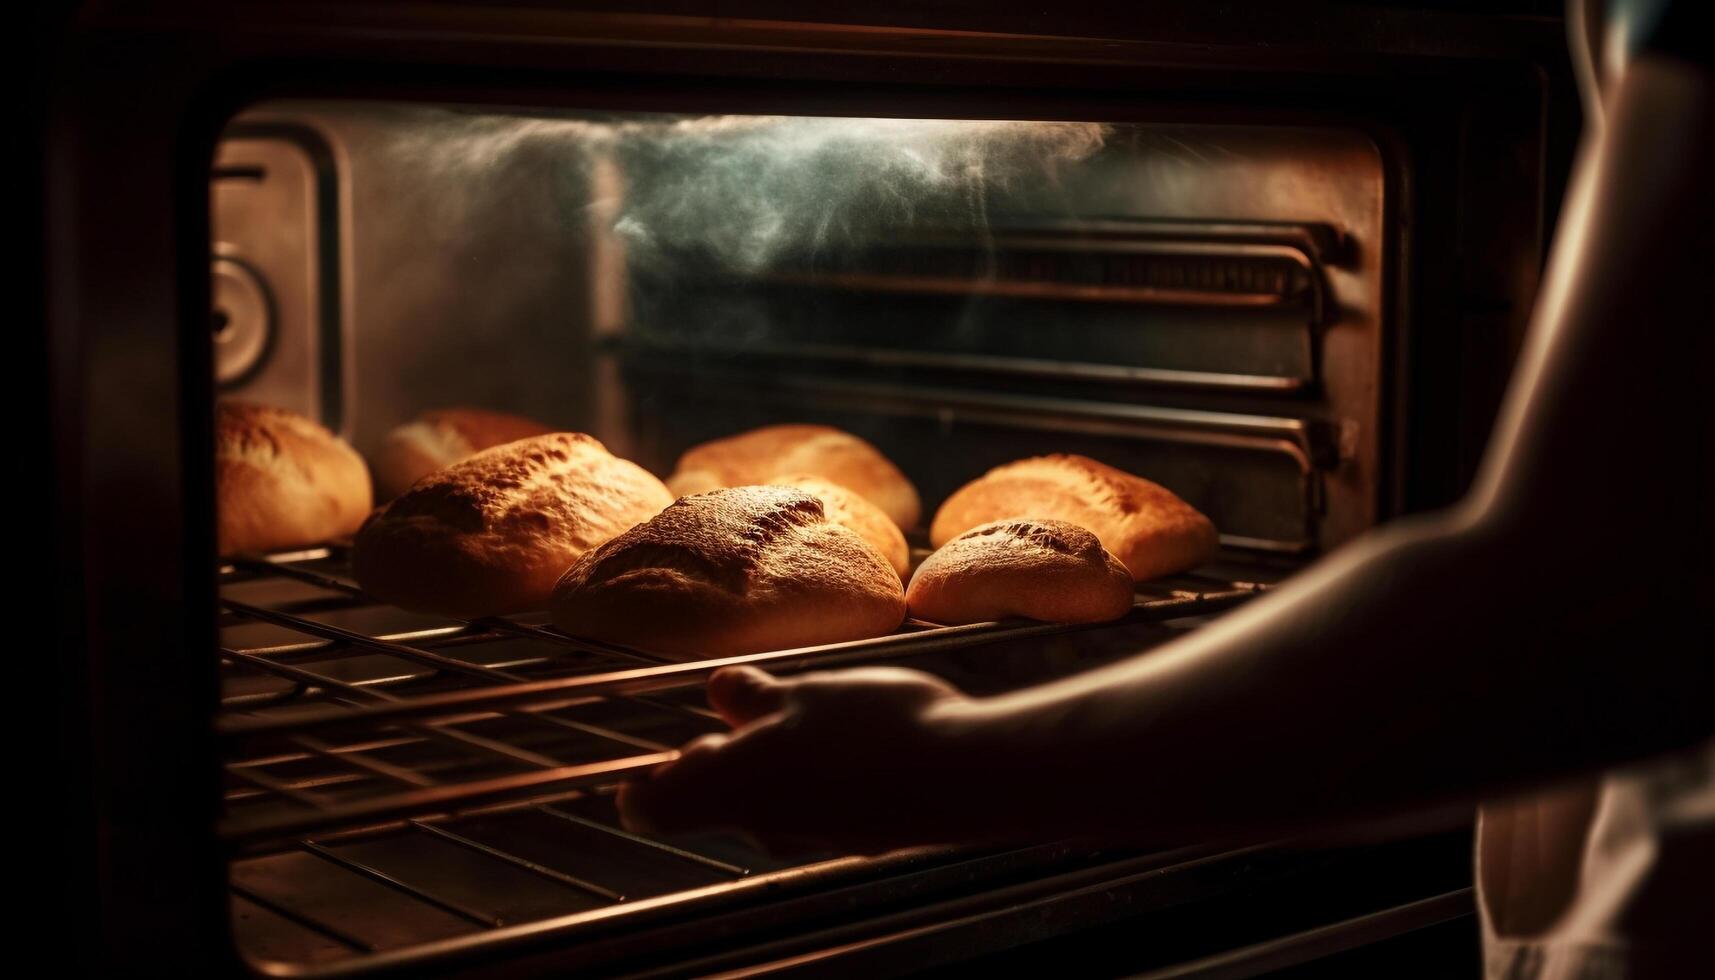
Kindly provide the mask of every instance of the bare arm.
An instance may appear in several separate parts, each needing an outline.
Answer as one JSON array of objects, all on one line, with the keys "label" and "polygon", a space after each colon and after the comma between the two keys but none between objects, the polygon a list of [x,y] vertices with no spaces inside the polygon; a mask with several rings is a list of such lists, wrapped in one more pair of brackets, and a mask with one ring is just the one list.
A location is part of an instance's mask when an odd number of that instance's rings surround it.
[{"label": "bare arm", "polygon": [[778,682],[754,671],[719,674],[709,695],[738,732],[703,742],[622,800],[629,820],[661,826],[731,824],[781,846],[810,843],[870,849],[929,841],[1124,830],[1156,838],[1278,828],[1478,794],[1492,787],[1669,748],[1715,731],[1710,626],[1711,405],[1715,211],[1707,184],[1715,170],[1715,80],[1688,64],[1656,59],[1634,63],[1609,104],[1609,130],[1583,157],[1523,360],[1475,491],[1455,512],[1393,525],[1334,554],[1272,595],[1153,653],[1046,686],[978,702],[908,671],[844,672]]}]

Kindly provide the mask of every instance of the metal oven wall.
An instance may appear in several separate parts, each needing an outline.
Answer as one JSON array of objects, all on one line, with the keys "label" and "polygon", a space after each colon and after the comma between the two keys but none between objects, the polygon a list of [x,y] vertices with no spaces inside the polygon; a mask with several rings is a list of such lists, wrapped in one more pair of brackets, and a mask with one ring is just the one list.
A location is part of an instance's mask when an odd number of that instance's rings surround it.
[{"label": "metal oven wall", "polygon": [[[857,193],[889,160],[834,165],[803,147],[833,137],[856,151],[876,123],[752,123],[785,131],[763,144],[795,155],[755,191],[706,179],[686,191],[696,167],[716,172],[750,149],[660,135],[643,156],[670,155],[675,169],[651,174],[603,149],[613,130],[583,120],[372,103],[281,103],[249,109],[232,124],[216,158],[212,218],[220,391],[317,415],[371,454],[389,429],[424,409],[463,403],[508,410],[597,435],[615,450],[664,475],[682,448],[753,424],[817,419],[860,431],[905,464],[933,503],[987,467],[1033,452],[1080,450],[1152,476],[1206,509],[1231,540],[1298,552],[1337,546],[1377,518],[1386,269],[1395,257],[1385,227],[1386,164],[1371,137],[1349,126],[1054,123],[1020,127],[925,123],[912,138],[954,141],[995,170],[952,192],[893,178],[886,193],[910,200],[894,225],[868,231],[884,240],[932,231],[937,208],[979,193],[971,214],[954,214],[951,245],[980,256],[1006,246],[1009,220],[1040,220],[1077,250],[1083,234],[1127,244],[1148,228],[1147,247],[1179,250],[1211,274],[1240,275],[1269,248],[1313,262],[1315,304],[1267,308],[916,295],[837,288],[825,273],[802,289],[773,282],[791,252],[712,266],[655,249],[633,256],[614,229],[667,211],[670,224],[648,233],[695,244],[757,241],[762,222],[824,226],[862,223]],[[1234,235],[1325,235],[1327,242],[1279,247],[1232,240]],[[836,235],[815,245],[820,253],[857,253],[864,246]],[[794,200],[811,165],[829,193]],[[955,348],[897,351],[912,332]],[[1061,159],[1060,143],[1074,141],[1088,158]],[[872,361],[913,356],[927,371]]]}]

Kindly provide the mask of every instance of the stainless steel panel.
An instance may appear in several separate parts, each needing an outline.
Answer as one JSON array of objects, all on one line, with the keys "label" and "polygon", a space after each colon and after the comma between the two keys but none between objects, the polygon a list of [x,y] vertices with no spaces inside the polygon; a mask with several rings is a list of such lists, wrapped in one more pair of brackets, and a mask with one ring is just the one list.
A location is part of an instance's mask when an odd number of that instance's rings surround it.
[{"label": "stainless steel panel", "polygon": [[341,236],[336,167],[329,148],[313,130],[297,125],[239,125],[220,145],[214,165],[211,194],[212,308],[210,312],[218,393],[287,408],[319,420],[336,431],[345,431],[351,381],[342,298]]},{"label": "stainless steel panel", "polygon": [[[361,451],[372,452],[390,427],[423,409],[464,403],[509,410],[587,432],[663,474],[683,446],[745,425],[800,420],[818,403],[814,394],[781,398],[719,387],[736,357],[748,375],[826,385],[853,380],[971,396],[929,414],[974,421],[970,398],[1028,396],[1294,421],[1310,438],[1215,444],[1206,427],[1167,416],[1107,435],[1071,425],[1061,440],[1041,421],[1020,432],[1018,455],[1072,447],[1166,483],[1212,515],[1232,542],[1290,551],[1331,548],[1374,522],[1378,501],[1386,253],[1383,159],[1365,135],[1342,128],[1134,123],[1109,125],[974,124],[992,158],[950,143],[960,165],[998,162],[975,177],[931,159],[946,187],[903,191],[904,205],[860,167],[874,157],[875,121],[809,120],[821,143],[810,149],[767,135],[768,120],[731,123],[756,143],[735,159],[716,124],[682,125],[669,116],[617,120],[326,102],[262,105],[239,119],[244,126],[297,126],[320,134],[337,163],[352,388],[345,429]],[[923,427],[894,412],[863,418],[847,404],[842,421],[905,458],[929,505],[995,460],[948,427]],[[924,241],[959,241],[1023,265],[1009,273],[967,278],[863,273],[864,249],[880,243],[903,255]],[[801,250],[804,202],[833,231]],[[753,255],[708,259],[709,248],[749,247],[777,228],[787,228]],[[1078,275],[1138,277],[1138,284],[1066,284]],[[301,393],[264,398],[292,406],[312,400]],[[905,140],[923,140],[922,126],[903,120]]]}]

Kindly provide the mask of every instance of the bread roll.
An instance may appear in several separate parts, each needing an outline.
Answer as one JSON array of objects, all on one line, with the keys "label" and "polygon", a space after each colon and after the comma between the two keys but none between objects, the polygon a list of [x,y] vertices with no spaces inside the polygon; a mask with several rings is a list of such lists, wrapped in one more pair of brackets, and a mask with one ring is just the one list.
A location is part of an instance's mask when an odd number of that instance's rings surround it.
[{"label": "bread roll", "polygon": [[1103,622],[1123,616],[1133,605],[1133,580],[1128,570],[1089,530],[1058,520],[1014,519],[983,524],[954,538],[928,557],[913,576],[906,598],[911,616],[946,624],[961,624],[1021,617],[1057,623]]},{"label": "bread roll", "polygon": [[217,404],[215,420],[215,453],[218,550],[223,555],[272,551],[307,546],[350,535],[362,522],[372,505],[369,475],[361,458],[350,446],[318,423],[287,410],[239,402]]},{"label": "bread roll", "polygon": [[415,419],[391,430],[373,462],[378,499],[391,499],[405,492],[420,478],[486,449],[520,439],[547,434],[554,430],[528,418],[486,410],[460,407],[424,412]]},{"label": "bread roll", "polygon": [[975,526],[1015,518],[1053,519],[1069,522],[1094,532],[1105,547],[1119,558],[1138,582],[1191,569],[1211,558],[1218,545],[1217,531],[1206,517],[1162,486],[1082,456],[1058,454],[1021,460],[994,469],[951,494],[935,515],[929,537],[937,548]]},{"label": "bread roll", "polygon": [[552,605],[553,623],[569,633],[684,659],[725,656],[861,639],[890,633],[903,621],[905,606],[899,575],[851,529],[828,520],[821,502],[803,490],[774,486],[732,488],[681,498],[663,512],[579,559],[558,583]]},{"label": "bread roll", "polygon": [[922,513],[917,491],[903,474],[870,443],[854,435],[825,425],[791,424],[765,427],[696,446],[684,453],[666,484],[679,496],[725,487],[772,484],[787,474],[811,474],[852,490],[876,505],[902,530],[915,527]]},{"label": "bread roll", "polygon": [[553,433],[496,446],[420,479],[409,491],[371,515],[356,536],[352,567],[360,585],[375,597],[408,609],[470,619],[545,607],[558,578],[580,555],[660,511],[673,500],[659,480],[631,462],[611,456],[597,439],[580,433]]},{"label": "bread roll", "polygon": [[910,569],[910,550],[903,533],[877,506],[853,491],[811,474],[791,474],[775,479],[774,484],[802,489],[821,500],[827,518],[854,531],[890,564],[903,580]]}]

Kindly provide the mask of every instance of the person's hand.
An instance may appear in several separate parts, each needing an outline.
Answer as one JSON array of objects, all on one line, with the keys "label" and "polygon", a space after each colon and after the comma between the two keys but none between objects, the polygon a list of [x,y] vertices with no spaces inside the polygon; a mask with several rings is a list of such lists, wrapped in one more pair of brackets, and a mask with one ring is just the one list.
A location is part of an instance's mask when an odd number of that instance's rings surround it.
[{"label": "person's hand", "polygon": [[927,674],[896,668],[865,668],[778,679],[751,667],[716,671],[708,683],[708,702],[735,730],[730,734],[706,735],[686,745],[679,758],[620,790],[617,804],[628,828],[666,834],[704,828],[738,830],[772,851],[828,850],[869,854],[908,845],[943,842],[958,805],[956,784],[983,766],[959,716],[970,700],[947,683]]}]

